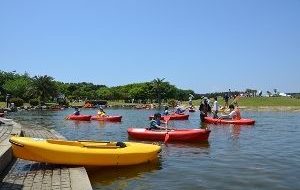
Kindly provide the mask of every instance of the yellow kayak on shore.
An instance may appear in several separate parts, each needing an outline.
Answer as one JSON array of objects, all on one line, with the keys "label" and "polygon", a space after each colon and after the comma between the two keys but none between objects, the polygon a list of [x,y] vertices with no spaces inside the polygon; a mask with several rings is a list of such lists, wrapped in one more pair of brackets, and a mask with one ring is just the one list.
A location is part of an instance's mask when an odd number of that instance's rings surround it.
[{"label": "yellow kayak on shore", "polygon": [[46,163],[58,164],[79,165],[104,166],[133,165],[148,162],[157,159],[158,155],[161,149],[161,147],[157,145],[129,142],[112,142],[90,141],[71,141],[51,139],[46,139],[23,137],[11,137],[10,142],[12,146],[14,156],[22,159]]}]

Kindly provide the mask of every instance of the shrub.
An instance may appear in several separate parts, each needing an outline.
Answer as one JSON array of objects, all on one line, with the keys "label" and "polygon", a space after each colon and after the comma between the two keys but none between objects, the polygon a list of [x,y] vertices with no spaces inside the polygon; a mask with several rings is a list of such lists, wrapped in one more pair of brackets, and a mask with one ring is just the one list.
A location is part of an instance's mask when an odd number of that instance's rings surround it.
[{"label": "shrub", "polygon": [[29,103],[31,106],[35,106],[39,105],[39,100],[37,99],[31,99],[30,98]]},{"label": "shrub", "polygon": [[175,107],[177,103],[177,100],[173,99],[169,99],[171,100],[168,100],[168,106],[173,107]]},{"label": "shrub", "polygon": [[8,101],[11,103],[14,103],[16,107],[20,107],[23,106],[24,102],[24,100],[20,98],[12,98]]}]

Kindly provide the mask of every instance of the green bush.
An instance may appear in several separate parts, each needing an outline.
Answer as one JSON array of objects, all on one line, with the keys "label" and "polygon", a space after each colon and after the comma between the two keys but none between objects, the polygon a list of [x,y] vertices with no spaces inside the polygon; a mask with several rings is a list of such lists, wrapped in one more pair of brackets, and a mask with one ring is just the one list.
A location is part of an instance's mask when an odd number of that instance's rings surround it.
[{"label": "green bush", "polygon": [[6,101],[6,97],[4,95],[0,95],[0,102],[5,102]]},{"label": "green bush", "polygon": [[13,104],[17,107],[19,107],[23,106],[24,102],[24,100],[20,98],[12,98],[8,101],[11,103],[15,103]]},{"label": "green bush", "polygon": [[31,106],[35,106],[39,105],[39,100],[37,99],[31,99],[30,98],[29,103]]},{"label": "green bush", "polygon": [[171,100],[168,100],[168,106],[173,107],[175,107],[177,103],[177,100],[173,99],[169,99]]}]

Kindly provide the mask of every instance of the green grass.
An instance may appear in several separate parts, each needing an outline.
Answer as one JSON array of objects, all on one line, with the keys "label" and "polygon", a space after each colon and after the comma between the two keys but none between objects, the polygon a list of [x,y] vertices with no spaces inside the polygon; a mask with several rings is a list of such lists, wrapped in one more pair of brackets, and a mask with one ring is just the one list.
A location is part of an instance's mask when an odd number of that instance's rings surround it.
[{"label": "green grass", "polygon": [[[273,107],[277,106],[284,107],[291,107],[296,106],[300,107],[300,99],[293,98],[287,97],[241,97],[238,101],[239,106],[248,107]],[[137,105],[139,104],[124,103],[124,101],[108,101],[108,105],[115,106],[127,106],[131,105],[132,106]],[[70,103],[71,106],[83,106],[85,102],[79,102],[77,103]],[[224,105],[224,101],[222,97],[218,97],[218,101],[220,105]],[[196,106],[200,105],[201,100],[193,100],[193,104]],[[6,107],[6,103],[4,102],[0,102],[0,108],[4,108]],[[188,105],[188,101],[185,101],[181,103],[185,104],[183,105]],[[234,100],[230,98],[229,103],[230,103]],[[26,103],[24,105],[30,106]],[[213,102],[213,99],[211,99],[211,102]]]},{"label": "green grass", "polygon": [[[240,97],[238,101],[239,106],[252,107],[275,106],[300,106],[300,99],[293,98],[287,97]],[[220,105],[224,105],[224,101],[222,97],[218,97],[218,101]],[[195,105],[200,105],[200,101],[202,100],[194,100],[193,103]],[[229,104],[234,100],[230,98],[229,103]],[[188,104],[188,102],[184,102],[184,104]],[[211,99],[211,102],[213,102],[213,99]]]},{"label": "green grass", "polygon": [[0,102],[0,108],[5,108],[6,106],[6,102]]}]

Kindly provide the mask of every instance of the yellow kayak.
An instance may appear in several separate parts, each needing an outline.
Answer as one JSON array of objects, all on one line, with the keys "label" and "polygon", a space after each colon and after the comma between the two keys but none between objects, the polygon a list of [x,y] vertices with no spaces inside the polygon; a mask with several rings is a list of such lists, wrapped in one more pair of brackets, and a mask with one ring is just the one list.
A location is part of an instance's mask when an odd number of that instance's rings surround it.
[{"label": "yellow kayak", "polygon": [[12,147],[14,156],[22,159],[40,162],[56,164],[82,165],[103,166],[133,165],[148,162],[157,159],[159,153],[161,149],[161,147],[157,145],[129,142],[112,142],[90,141],[70,141],[49,139],[45,139],[22,137],[11,137],[10,140]]}]

